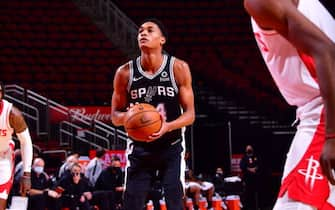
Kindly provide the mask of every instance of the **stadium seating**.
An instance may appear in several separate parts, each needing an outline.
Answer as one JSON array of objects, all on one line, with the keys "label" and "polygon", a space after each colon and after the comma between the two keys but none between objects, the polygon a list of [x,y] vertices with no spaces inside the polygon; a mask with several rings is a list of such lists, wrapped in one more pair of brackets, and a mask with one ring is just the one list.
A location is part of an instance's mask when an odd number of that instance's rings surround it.
[{"label": "stadium seating", "polygon": [[[0,33],[0,65],[3,73],[1,79],[6,83],[16,83],[26,88],[30,88],[55,100],[67,104],[86,104],[95,103],[100,104],[110,101],[111,93],[111,84],[113,73],[119,64],[126,61],[126,56],[121,53],[94,24],[88,17],[80,13],[79,9],[70,1],[63,0],[57,1],[41,1],[30,0],[26,1],[13,0],[0,2],[0,21],[2,24],[2,29]],[[81,89],[87,85],[84,94],[80,95],[80,98],[74,98]]]}]

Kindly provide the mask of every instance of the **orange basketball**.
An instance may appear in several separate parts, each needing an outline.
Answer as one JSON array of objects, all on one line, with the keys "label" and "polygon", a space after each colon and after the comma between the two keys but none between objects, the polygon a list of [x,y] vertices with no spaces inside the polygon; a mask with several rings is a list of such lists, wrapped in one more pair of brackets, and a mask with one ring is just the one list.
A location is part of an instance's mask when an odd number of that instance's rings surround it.
[{"label": "orange basketball", "polygon": [[154,106],[144,103],[139,103],[141,104],[137,104],[130,108],[127,112],[125,121],[124,126],[125,129],[128,134],[128,136],[135,140],[140,141],[148,141],[151,134],[156,132],[160,130],[162,123],[161,118],[159,113]]}]

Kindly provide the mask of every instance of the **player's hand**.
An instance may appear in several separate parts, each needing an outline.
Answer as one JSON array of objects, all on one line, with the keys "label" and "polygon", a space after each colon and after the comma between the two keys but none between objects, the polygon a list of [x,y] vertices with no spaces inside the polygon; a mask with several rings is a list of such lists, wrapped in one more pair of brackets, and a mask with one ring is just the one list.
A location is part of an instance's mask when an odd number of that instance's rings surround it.
[{"label": "player's hand", "polygon": [[135,102],[135,105],[134,103],[130,103],[128,107],[126,109],[127,111],[136,105],[140,103],[139,102]]},{"label": "player's hand", "polygon": [[128,107],[126,108],[126,112],[123,113],[123,117],[124,115],[123,119],[123,123],[121,124],[125,125],[126,122],[125,121],[126,116],[128,111],[137,104],[139,104],[137,101],[134,105],[134,103],[130,103]]},{"label": "player's hand", "polygon": [[331,138],[333,139],[327,139],[323,147],[322,154],[321,152],[320,160],[321,168],[323,173],[327,178],[332,185],[335,185],[334,168],[335,170],[335,138]]},{"label": "player's hand", "polygon": [[29,191],[31,188],[31,176],[30,172],[24,172],[20,179],[20,193],[22,196],[26,196]]},{"label": "player's hand", "polygon": [[161,137],[166,133],[170,131],[170,126],[168,125],[171,125],[167,122],[166,121],[163,115],[161,115],[162,124],[161,129],[157,132],[156,132],[149,136],[149,138],[148,142],[154,141],[155,140]]}]

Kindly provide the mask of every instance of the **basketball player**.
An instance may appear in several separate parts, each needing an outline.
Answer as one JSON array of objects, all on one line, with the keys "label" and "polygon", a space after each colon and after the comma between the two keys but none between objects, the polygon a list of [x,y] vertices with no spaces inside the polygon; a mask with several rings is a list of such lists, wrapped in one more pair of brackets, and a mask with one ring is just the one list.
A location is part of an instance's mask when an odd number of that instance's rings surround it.
[{"label": "basketball player", "polygon": [[335,184],[333,169],[335,165],[335,43],[335,22],[333,18],[318,0],[244,0],[244,6],[252,18],[252,26],[256,40],[265,62],[275,81],[280,91],[289,104],[297,106],[297,118],[300,122],[288,153],[283,175],[279,196],[275,205],[274,210],[299,209],[309,210],[314,209],[326,210],[335,209],[334,188],[331,184]]},{"label": "basketball player", "polygon": [[20,191],[22,196],[25,196],[31,185],[30,174],[31,170],[32,158],[32,143],[30,135],[28,129],[27,125],[21,112],[9,102],[3,98],[5,93],[4,90],[4,86],[2,82],[0,82],[0,210],[4,210],[6,207],[8,195],[11,189],[13,181],[14,165],[14,142],[12,138],[13,133],[15,132],[20,142],[21,152],[23,163],[23,168],[24,172],[21,178],[20,185]]},{"label": "basketball player", "polygon": [[157,173],[162,177],[160,181],[163,185],[168,210],[183,210],[183,188],[182,184],[185,164],[183,160],[184,142],[184,127],[193,123],[195,118],[194,103],[194,96],[192,88],[191,74],[188,64],[184,61],[169,55],[163,53],[163,47],[167,40],[167,34],[165,29],[161,22],[155,19],[148,19],[141,24],[138,31],[138,44],[141,51],[141,55],[118,68],[114,80],[114,90],[112,98],[112,120],[115,125],[120,126],[124,124],[126,109],[129,105],[139,102],[149,103],[155,106],[160,112],[164,120],[160,131],[151,135],[150,142],[137,142],[130,139],[127,150],[128,163],[126,171],[125,210],[142,210],[148,192]]}]

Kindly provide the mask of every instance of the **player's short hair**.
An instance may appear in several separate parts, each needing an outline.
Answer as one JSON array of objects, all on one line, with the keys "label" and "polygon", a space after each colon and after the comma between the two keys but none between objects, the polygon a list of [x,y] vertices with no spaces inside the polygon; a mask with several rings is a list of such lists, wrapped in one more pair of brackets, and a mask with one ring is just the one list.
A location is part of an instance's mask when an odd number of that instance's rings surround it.
[{"label": "player's short hair", "polygon": [[164,36],[167,42],[168,38],[168,33],[166,28],[162,22],[156,18],[148,18],[144,19],[143,21],[141,21],[140,25],[141,25],[147,22],[152,22],[156,24],[160,30],[163,36]]}]

